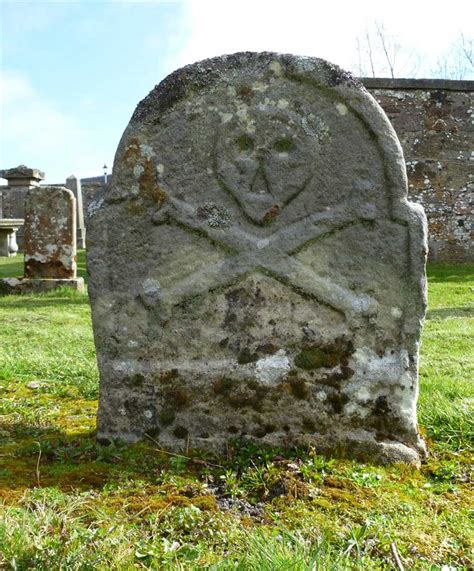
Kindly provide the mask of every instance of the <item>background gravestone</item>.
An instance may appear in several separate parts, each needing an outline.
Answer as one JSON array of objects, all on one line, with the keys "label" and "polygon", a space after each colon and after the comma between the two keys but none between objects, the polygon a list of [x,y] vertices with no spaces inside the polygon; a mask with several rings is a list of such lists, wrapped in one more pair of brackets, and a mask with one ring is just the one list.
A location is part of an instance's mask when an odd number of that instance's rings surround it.
[{"label": "background gravestone", "polygon": [[324,60],[268,53],[242,53],[201,62],[172,73],[138,105],[117,149],[110,190],[89,208],[88,261],[93,320],[101,382],[97,437],[135,441],[148,433],[169,449],[192,446],[221,450],[230,438],[250,438],[265,443],[287,446],[311,444],[321,451],[384,461],[418,461],[426,449],[418,434],[416,416],[418,347],[425,306],[426,221],[421,207],[407,203],[405,166],[398,140],[384,113],[358,81]]},{"label": "background gravestone", "polygon": [[[41,182],[45,177],[44,172],[38,169],[28,167],[23,164],[13,168],[0,170],[0,177],[7,179],[8,184],[1,187],[0,198],[0,217],[10,219],[24,219],[25,213],[25,203],[27,194],[30,189],[39,187]],[[24,227],[22,223],[18,228],[16,233],[15,240],[18,244],[19,250],[23,252]]]},{"label": "background gravestone", "polygon": [[75,198],[76,208],[76,229],[77,233],[76,238],[77,246],[80,248],[85,248],[85,234],[86,230],[85,228],[84,213],[81,180],[74,175],[70,175],[66,180],[66,187],[73,192]]},{"label": "background gravestone", "polygon": [[46,291],[58,287],[69,287],[80,291],[84,290],[83,278],[76,278],[77,261],[76,256],[76,222],[75,199],[73,193],[69,189],[53,186],[43,186],[30,189],[26,195],[25,210],[24,257],[24,278],[7,278],[0,280],[0,293],[5,294]]}]

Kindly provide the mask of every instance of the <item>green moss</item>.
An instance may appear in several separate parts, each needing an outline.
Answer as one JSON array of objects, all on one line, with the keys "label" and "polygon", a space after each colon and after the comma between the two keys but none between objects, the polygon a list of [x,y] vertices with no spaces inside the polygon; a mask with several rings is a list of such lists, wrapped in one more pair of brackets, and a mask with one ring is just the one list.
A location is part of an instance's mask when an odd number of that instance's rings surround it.
[{"label": "green moss", "polygon": [[142,386],[145,378],[143,374],[139,373],[135,373],[137,374],[132,375],[127,378],[127,384],[133,387],[138,387]]},{"label": "green moss", "polygon": [[287,137],[285,137],[278,139],[274,144],[274,149],[278,152],[288,152],[292,151],[295,147],[295,143],[294,142],[291,138]]},{"label": "green moss", "polygon": [[259,345],[257,348],[257,352],[270,355],[274,354],[279,350],[278,346],[270,342]]},{"label": "green moss", "polygon": [[253,95],[253,91],[251,87],[250,86],[246,84],[242,84],[237,88],[236,93],[237,91],[237,96],[249,103]]},{"label": "green moss", "polygon": [[311,432],[315,432],[316,430],[316,426],[313,420],[307,417],[304,417],[303,420],[302,424],[304,429],[307,431]]},{"label": "green moss", "polygon": [[348,359],[353,351],[352,344],[343,339],[339,339],[332,344],[327,346],[313,345],[306,345],[296,356],[294,362],[297,367],[306,370],[312,370],[320,368],[332,368],[341,365],[347,368]]},{"label": "green moss", "polygon": [[328,354],[318,346],[312,346],[304,349],[296,356],[294,362],[297,367],[307,370],[311,370],[319,368],[328,366]]},{"label": "green moss", "polygon": [[331,404],[335,413],[340,414],[343,410],[344,406],[349,400],[348,396],[342,393],[336,392],[328,396],[328,400]]},{"label": "green moss", "polygon": [[240,351],[237,358],[237,362],[240,364],[246,364],[250,363],[255,362],[257,361],[259,357],[258,353],[254,352],[252,353],[249,348],[244,348],[244,349]]},{"label": "green moss", "polygon": [[172,406],[177,409],[184,408],[188,403],[190,398],[189,394],[186,390],[179,386],[174,386],[167,388],[164,392],[164,397],[167,404]]},{"label": "green moss", "polygon": [[236,143],[238,147],[241,151],[249,151],[253,150],[254,146],[254,140],[247,134],[241,134],[236,141]]},{"label": "green moss", "polygon": [[185,439],[187,438],[189,433],[187,429],[185,427],[181,426],[177,426],[173,431],[173,435],[177,438],[181,439]]},{"label": "green moss", "polygon": [[166,426],[167,426],[173,423],[175,419],[176,415],[175,411],[169,408],[164,408],[159,414],[159,421],[161,425]]},{"label": "green moss", "polygon": [[224,378],[218,380],[214,383],[213,388],[214,393],[220,395],[228,395],[232,389],[234,382],[232,379],[224,377]]},{"label": "green moss", "polygon": [[309,396],[309,391],[307,385],[305,381],[296,377],[290,377],[288,381],[290,386],[291,392],[296,398],[301,399],[305,399]]},{"label": "green moss", "polygon": [[248,407],[260,412],[263,406],[263,402],[268,393],[268,388],[260,385],[255,379],[248,379],[243,381],[233,380],[227,378],[223,378],[215,382],[213,389],[215,394],[220,395],[232,408],[239,409]]},{"label": "green moss", "polygon": [[159,374],[159,380],[165,383],[166,383],[170,382],[179,378],[179,373],[177,368],[174,368]]}]

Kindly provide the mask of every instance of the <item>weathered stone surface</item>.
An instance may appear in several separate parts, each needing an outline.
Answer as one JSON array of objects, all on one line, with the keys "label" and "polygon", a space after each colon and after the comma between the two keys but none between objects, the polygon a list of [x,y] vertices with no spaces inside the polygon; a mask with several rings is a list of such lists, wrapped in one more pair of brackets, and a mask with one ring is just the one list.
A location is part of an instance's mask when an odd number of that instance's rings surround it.
[{"label": "weathered stone surface", "polygon": [[97,438],[135,441],[148,433],[172,450],[184,446],[223,449],[228,439],[239,437],[285,446],[311,444],[321,451],[386,461],[416,462],[425,453],[416,422],[418,346],[425,304],[426,227],[422,208],[407,201],[405,166],[398,140],[384,113],[359,82],[338,68],[322,60],[267,53],[245,53],[208,60],[177,70],[154,89],[137,107],[116,152],[112,183],[105,195],[89,206],[88,261],[94,330],[101,380]]},{"label": "weathered stone surface", "polygon": [[72,191],[61,187],[46,186],[32,189],[27,193],[25,211],[25,233],[24,242],[25,264],[24,277],[29,278],[66,279],[76,277],[76,226],[75,199]]},{"label": "weathered stone surface", "polygon": [[44,172],[38,169],[30,168],[24,165],[20,165],[13,168],[0,170],[0,177],[8,180],[8,186],[24,186],[39,185],[39,182],[45,178]]},{"label": "weathered stone surface", "polygon": [[398,135],[404,151],[409,185],[408,191],[412,201],[420,203],[425,210],[428,220],[429,258],[434,261],[455,262],[474,262],[474,81],[408,80],[365,80],[374,96],[386,112]]}]

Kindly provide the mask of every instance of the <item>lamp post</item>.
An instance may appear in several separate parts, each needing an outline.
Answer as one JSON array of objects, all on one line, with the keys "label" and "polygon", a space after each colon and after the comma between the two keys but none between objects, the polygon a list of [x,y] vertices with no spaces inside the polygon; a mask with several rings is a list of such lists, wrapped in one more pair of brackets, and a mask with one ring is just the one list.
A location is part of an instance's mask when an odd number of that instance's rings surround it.
[{"label": "lamp post", "polygon": [[107,182],[107,166],[105,163],[103,167],[104,177],[104,183],[106,186]]}]

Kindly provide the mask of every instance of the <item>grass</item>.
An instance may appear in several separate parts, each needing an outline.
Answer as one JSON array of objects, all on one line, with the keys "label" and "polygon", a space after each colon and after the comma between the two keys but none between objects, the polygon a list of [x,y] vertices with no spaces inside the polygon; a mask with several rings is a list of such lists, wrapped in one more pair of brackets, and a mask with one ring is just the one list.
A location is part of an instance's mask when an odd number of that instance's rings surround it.
[{"label": "grass", "polygon": [[[96,445],[94,436],[98,378],[87,297],[72,291],[51,292],[44,295],[0,298],[0,558],[0,569],[159,569],[272,570],[395,569],[394,548],[407,569],[473,569],[472,553],[474,532],[473,457],[474,413],[473,305],[474,272],[472,266],[430,266],[429,271],[429,312],[424,330],[421,356],[419,420],[432,454],[420,470],[405,466],[378,467],[345,460],[326,459],[310,450],[281,451],[234,444],[225,458],[190,451],[187,455],[173,456],[160,451],[152,441],[129,447]],[[1,259],[0,276],[22,275],[21,259]],[[84,274],[84,253],[79,254],[80,273]]]}]

